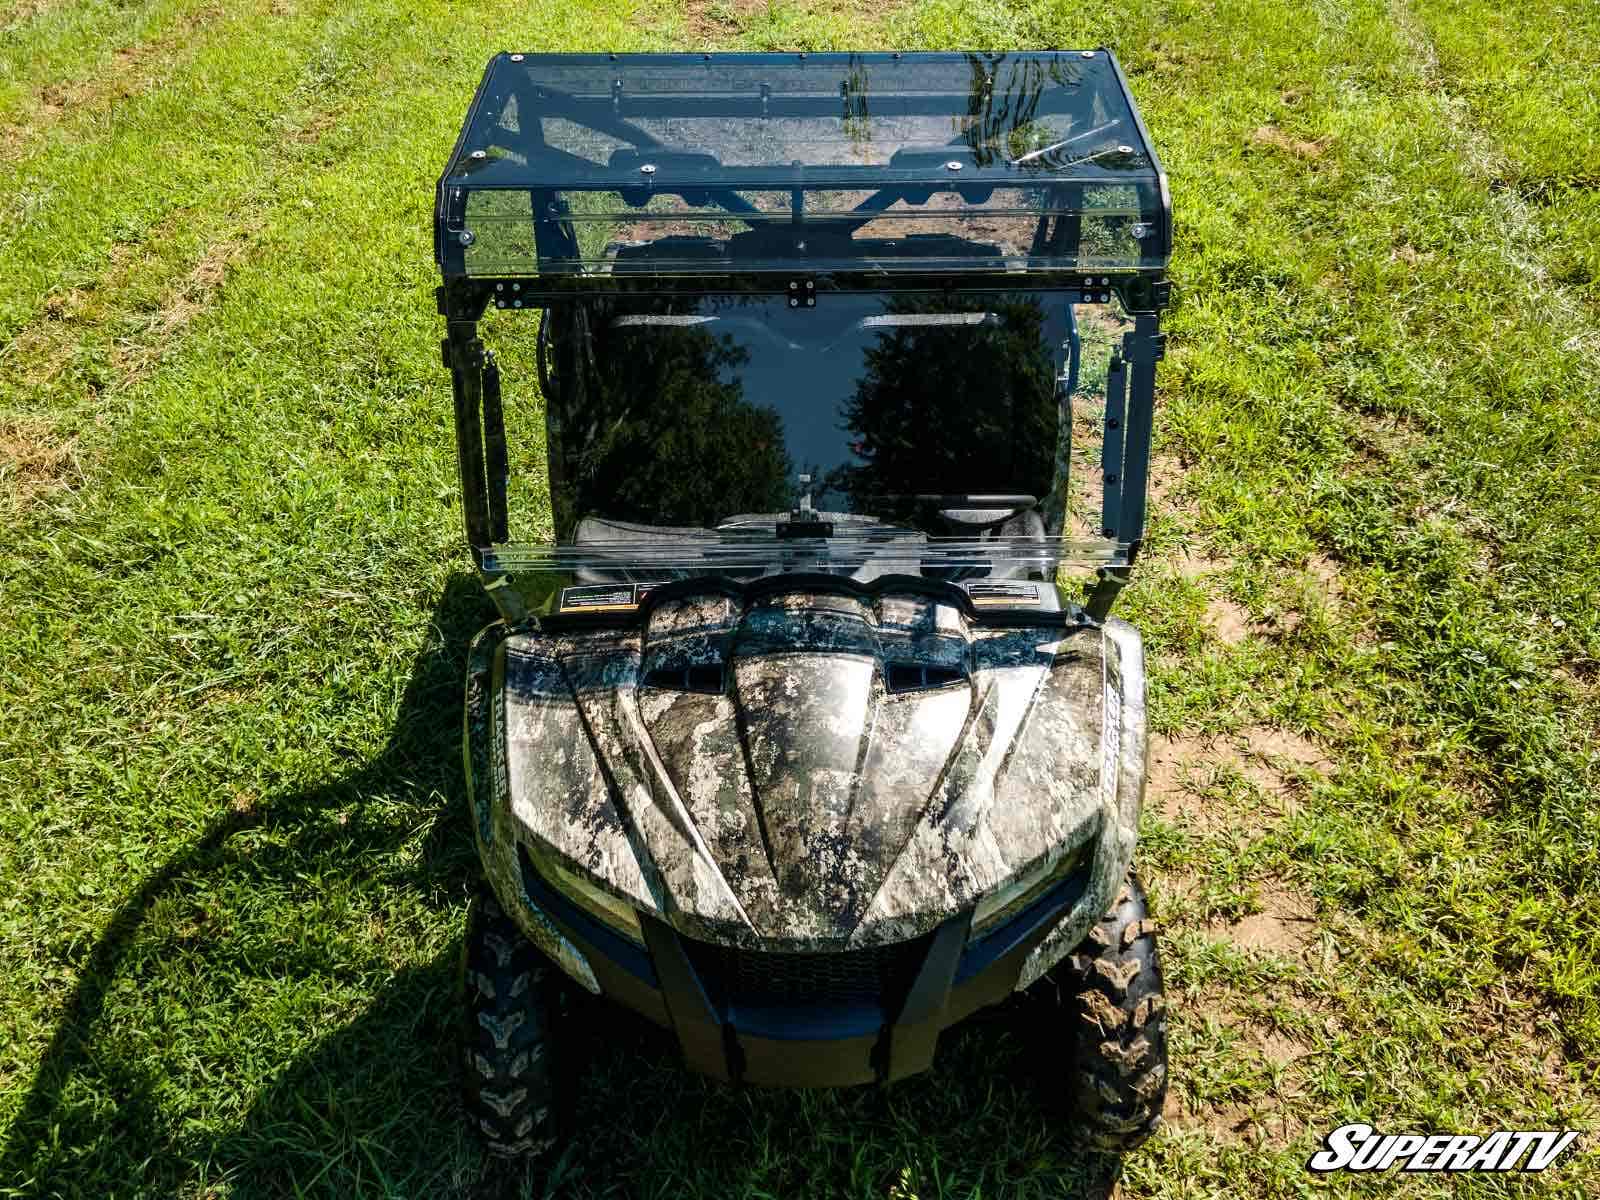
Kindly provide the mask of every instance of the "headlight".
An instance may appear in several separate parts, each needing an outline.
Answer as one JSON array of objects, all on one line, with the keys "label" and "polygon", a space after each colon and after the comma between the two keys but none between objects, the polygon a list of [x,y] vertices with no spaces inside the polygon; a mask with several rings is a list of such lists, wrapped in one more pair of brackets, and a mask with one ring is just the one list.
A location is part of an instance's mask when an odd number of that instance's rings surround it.
[{"label": "headlight", "polygon": [[1081,858],[1081,847],[1076,847],[1057,858],[1047,857],[1034,867],[1020,874],[980,900],[975,909],[970,936],[975,937],[1003,923],[1026,908],[1077,867]]},{"label": "headlight", "polygon": [[570,870],[556,862],[552,856],[542,854],[537,856],[530,855],[537,871],[555,888],[570,898],[587,913],[595,917],[640,945],[644,944],[642,930],[637,913],[628,902],[612,894],[578,873]]}]

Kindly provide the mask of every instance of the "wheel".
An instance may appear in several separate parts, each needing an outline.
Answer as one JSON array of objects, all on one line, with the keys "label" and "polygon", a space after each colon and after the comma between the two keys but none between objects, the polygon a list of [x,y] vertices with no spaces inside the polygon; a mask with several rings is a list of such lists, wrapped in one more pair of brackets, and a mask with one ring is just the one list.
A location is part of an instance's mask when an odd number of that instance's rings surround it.
[{"label": "wheel", "polygon": [[1152,919],[1148,915],[1144,892],[1131,872],[1110,910],[1079,947],[1050,973],[1055,998],[1071,1027],[1071,1095],[1085,1140],[1096,1149],[1125,1153],[1144,1143],[1159,1126],[1167,1089],[1167,1029],[1163,986]]},{"label": "wheel", "polygon": [[558,971],[528,941],[485,886],[480,889],[469,910],[463,957],[464,1027],[464,1101],[467,1112],[490,1153],[503,1156],[533,1156],[550,1149],[556,1141],[557,1083],[553,1036],[564,1010]]}]

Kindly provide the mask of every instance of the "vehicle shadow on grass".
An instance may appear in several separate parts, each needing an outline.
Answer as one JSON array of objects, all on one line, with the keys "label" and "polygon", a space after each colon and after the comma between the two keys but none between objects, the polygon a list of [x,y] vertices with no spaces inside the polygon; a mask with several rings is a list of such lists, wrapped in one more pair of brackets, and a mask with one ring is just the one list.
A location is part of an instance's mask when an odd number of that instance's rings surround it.
[{"label": "vehicle shadow on grass", "polygon": [[254,1200],[303,1194],[445,1196],[492,1200],[566,1196],[757,1197],[872,1197],[896,1200],[983,1196],[1061,1200],[1106,1200],[1121,1173],[1118,1158],[1080,1155],[1020,1064],[1023,1044],[1002,1021],[968,1023],[948,1037],[934,1072],[888,1087],[806,1092],[731,1088],[686,1074],[666,1033],[602,1001],[581,1003],[569,1032],[577,1071],[564,1151],[545,1164],[511,1164],[482,1156],[458,1106],[455,1048],[457,957],[447,954],[400,977],[369,1011],[290,1068],[255,1104],[239,1129],[214,1148],[216,1166],[225,1170],[236,1196]]},{"label": "vehicle shadow on grass", "polygon": [[[1117,1160],[1079,1157],[1036,1092],[1016,1080],[1019,1046],[1000,1023],[972,1026],[947,1037],[935,1071],[889,1088],[795,1093],[731,1089],[685,1075],[664,1035],[638,1019],[598,1003],[583,1004],[570,1034],[583,1069],[574,1093],[567,1150],[551,1164],[518,1169],[484,1158],[463,1116],[457,1094],[458,935],[424,961],[395,971],[371,993],[371,968],[340,947],[249,945],[251,897],[273,896],[279,915],[318,900],[319,880],[368,876],[355,907],[380,912],[390,890],[411,888],[435,912],[460,906],[475,873],[459,751],[463,671],[469,639],[493,616],[474,578],[452,577],[433,613],[433,635],[417,658],[388,744],[373,761],[324,786],[231,811],[179,857],[145,879],[81,960],[62,1018],[0,1147],[0,1195],[452,1196],[473,1198],[570,1195],[943,1197],[973,1195],[1103,1198],[1117,1173]],[[177,955],[191,964],[186,978],[233,980],[229,986],[307,979],[310,1015],[344,1003],[360,1013],[308,1048],[294,1035],[297,1016],[260,1016],[216,994],[211,1008],[239,1018],[198,1027],[158,964]],[[154,1037],[184,1051],[180,1087],[140,1049]],[[184,911],[223,911],[224,928],[188,928]],[[204,1062],[246,1063],[261,1065],[209,1083]]]},{"label": "vehicle shadow on grass", "polygon": [[[57,950],[76,977],[48,1045],[0,1141],[0,1195],[174,1195],[205,1179],[209,1150],[202,1130],[226,1125],[247,1106],[248,1080],[274,1073],[285,1042],[300,1047],[305,1023],[344,1002],[355,1008],[364,985],[385,972],[382,962],[354,961],[350,928],[340,941],[307,928],[308,915],[335,893],[351,926],[380,915],[398,889],[416,892],[425,911],[460,906],[474,870],[460,759],[463,677],[469,640],[494,614],[475,578],[462,572],[448,581],[431,615],[430,635],[414,661],[386,747],[372,760],[317,788],[239,800],[180,855],[149,874],[117,908],[92,946]],[[236,990],[287,997],[296,1014],[263,1013]],[[415,973],[405,973],[383,995],[404,994]]]}]

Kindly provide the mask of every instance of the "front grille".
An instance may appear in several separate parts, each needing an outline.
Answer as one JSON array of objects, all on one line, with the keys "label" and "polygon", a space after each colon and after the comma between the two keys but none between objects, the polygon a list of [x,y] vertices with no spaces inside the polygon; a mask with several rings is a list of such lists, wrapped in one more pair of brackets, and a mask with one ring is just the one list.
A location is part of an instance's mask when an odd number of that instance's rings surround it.
[{"label": "front grille", "polygon": [[715,1005],[747,1009],[871,1005],[890,1013],[897,1011],[928,951],[929,937],[913,941],[844,951],[805,953],[752,951],[683,939],[688,957]]}]

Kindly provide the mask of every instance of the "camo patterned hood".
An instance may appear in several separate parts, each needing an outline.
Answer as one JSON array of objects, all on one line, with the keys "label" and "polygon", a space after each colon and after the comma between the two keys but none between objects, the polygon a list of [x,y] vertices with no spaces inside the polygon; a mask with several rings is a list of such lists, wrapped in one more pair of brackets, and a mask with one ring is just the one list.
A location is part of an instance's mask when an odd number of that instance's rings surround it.
[{"label": "camo patterned hood", "polygon": [[[886,595],[872,602],[844,596],[791,592],[744,603],[720,595],[660,603],[642,630],[514,635],[503,644],[503,776],[511,803],[496,806],[500,834],[521,839],[538,862],[598,885],[695,937],[779,949],[825,949],[915,937],[999,887],[1111,832],[1119,855],[1132,844],[1119,819],[1116,776],[1119,697],[1116,642],[1097,628],[979,629],[955,607],[916,595]],[[1107,708],[1113,710],[1111,738],[1102,738]]]}]

